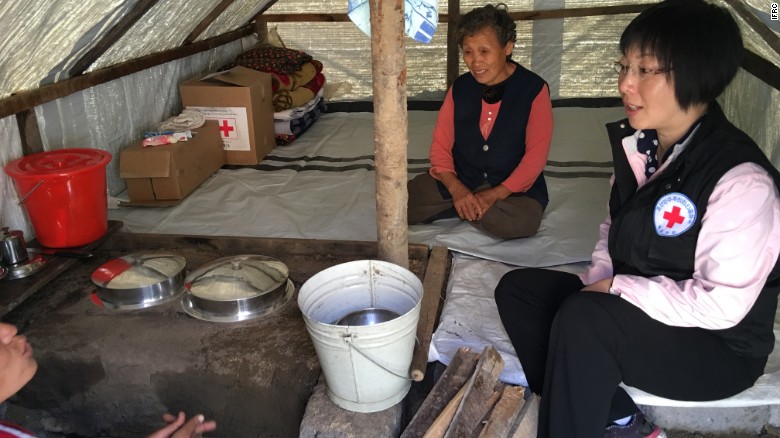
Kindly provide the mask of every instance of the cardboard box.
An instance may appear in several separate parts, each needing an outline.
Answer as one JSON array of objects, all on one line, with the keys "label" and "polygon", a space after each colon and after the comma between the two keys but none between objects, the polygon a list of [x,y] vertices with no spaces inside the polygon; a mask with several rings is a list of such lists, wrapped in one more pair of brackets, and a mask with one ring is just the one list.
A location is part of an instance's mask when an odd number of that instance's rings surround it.
[{"label": "cardboard box", "polygon": [[270,74],[239,66],[223,72],[214,73],[201,78],[190,79],[180,84],[180,90],[183,104],[186,108],[200,110],[207,119],[218,121],[222,136],[228,164],[258,164],[275,146],[275,136],[273,116],[273,95]]},{"label": "cardboard box", "polygon": [[223,165],[225,164],[225,155],[217,122],[207,121],[202,127],[192,130],[194,136],[189,141],[150,147],[143,147],[140,141],[122,150],[119,165],[120,177],[125,178],[130,202],[119,203],[126,206],[169,206],[177,204]]}]

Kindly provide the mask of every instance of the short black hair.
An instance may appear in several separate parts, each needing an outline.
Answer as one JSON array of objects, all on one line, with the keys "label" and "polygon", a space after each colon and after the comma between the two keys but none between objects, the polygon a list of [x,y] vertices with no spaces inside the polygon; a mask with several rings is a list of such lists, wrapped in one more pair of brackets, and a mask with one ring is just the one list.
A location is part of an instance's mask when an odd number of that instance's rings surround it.
[{"label": "short black hair", "polygon": [[620,51],[625,56],[630,49],[639,49],[641,53],[656,56],[662,69],[670,69],[674,79],[675,97],[681,108],[686,109],[695,104],[708,104],[716,99],[735,76],[743,55],[743,44],[738,25],[727,10],[701,0],[667,0],[650,7],[634,18],[624,31],[620,39]]},{"label": "short black hair", "polygon": [[[495,5],[489,4],[476,8],[470,11],[461,17],[457,24],[456,32],[458,45],[462,48],[464,37],[474,35],[487,27],[492,28],[495,32],[499,42],[502,47],[506,45],[510,41],[514,43],[516,40],[516,24],[510,16],[508,12],[508,7],[503,3],[499,3]],[[507,59],[511,59],[511,54]]]}]

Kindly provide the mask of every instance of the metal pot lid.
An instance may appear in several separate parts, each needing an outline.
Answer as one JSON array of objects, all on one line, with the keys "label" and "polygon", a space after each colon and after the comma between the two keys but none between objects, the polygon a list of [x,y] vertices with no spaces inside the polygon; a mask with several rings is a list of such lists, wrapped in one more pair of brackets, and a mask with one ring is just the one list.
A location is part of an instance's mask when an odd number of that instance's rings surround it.
[{"label": "metal pot lid", "polygon": [[94,284],[105,289],[136,289],[158,284],[175,277],[182,272],[186,265],[186,258],[169,252],[149,251],[128,254],[112,259],[102,265],[92,273],[91,279]]},{"label": "metal pot lid", "polygon": [[5,278],[5,280],[11,280],[24,278],[33,275],[42,269],[47,266],[47,260],[40,255],[35,255],[34,257],[30,258],[23,262],[8,266],[7,268],[0,267],[0,279]]},{"label": "metal pot lid", "polygon": [[284,263],[275,258],[258,255],[239,255],[226,257],[215,260],[200,267],[190,273],[185,281],[185,286],[190,294],[205,300],[220,301],[232,301],[249,299],[285,289],[287,284],[289,269]]}]

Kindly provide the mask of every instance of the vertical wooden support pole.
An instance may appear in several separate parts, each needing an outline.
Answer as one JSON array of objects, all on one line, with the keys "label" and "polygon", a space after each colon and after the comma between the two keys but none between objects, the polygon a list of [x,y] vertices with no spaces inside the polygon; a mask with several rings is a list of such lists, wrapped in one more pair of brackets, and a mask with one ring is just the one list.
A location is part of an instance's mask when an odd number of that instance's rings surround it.
[{"label": "vertical wooden support pole", "polygon": [[23,155],[28,155],[45,151],[44,150],[43,143],[34,109],[28,109],[16,114],[17,124],[19,131],[21,142]]},{"label": "vertical wooden support pole", "polygon": [[404,13],[404,0],[369,0],[371,33],[372,75],[373,80],[375,149],[378,257],[382,260],[408,268],[407,183],[407,169],[408,123],[406,105],[406,75],[404,33],[405,26]]}]

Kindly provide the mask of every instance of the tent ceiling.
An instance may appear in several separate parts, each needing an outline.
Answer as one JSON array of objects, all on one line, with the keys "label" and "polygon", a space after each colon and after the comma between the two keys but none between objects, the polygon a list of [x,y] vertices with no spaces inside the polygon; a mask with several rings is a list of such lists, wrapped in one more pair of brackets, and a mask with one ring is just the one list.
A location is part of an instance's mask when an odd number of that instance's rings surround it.
[{"label": "tent ceiling", "polygon": [[[347,0],[97,0],[79,2],[55,0],[32,0],[25,2],[0,1],[0,43],[7,54],[0,62],[0,102],[13,94],[37,88],[41,85],[66,80],[71,73],[94,72],[147,56],[176,49],[193,42],[204,41],[242,29],[259,17],[278,26],[283,38],[293,47],[304,50],[325,61],[332,84],[344,85],[338,98],[347,99],[370,98],[370,41],[346,19]],[[608,63],[615,55],[617,35],[634,14],[597,15],[612,12],[617,7],[642,7],[653,0],[623,1],[597,0],[504,0],[519,21],[519,39],[515,58],[548,78],[558,97],[614,95],[615,86]],[[448,2],[440,1],[440,24],[432,43],[426,46],[407,39],[409,96],[428,97],[447,88],[446,60],[454,53],[446,45]],[[746,15],[738,10],[734,13],[742,25],[747,47],[776,67],[780,65],[780,46],[777,21],[771,22],[764,0],[715,0],[722,4],[742,5],[750,17],[750,24],[741,17]],[[461,0],[459,10],[466,11],[485,2],[481,0]],[[286,14],[307,17],[308,22],[290,22]],[[762,28],[759,33],[751,29],[757,24]],[[562,16],[567,18],[534,20]],[[167,62],[162,56],[157,63]],[[580,16],[581,9],[589,16]]]}]

